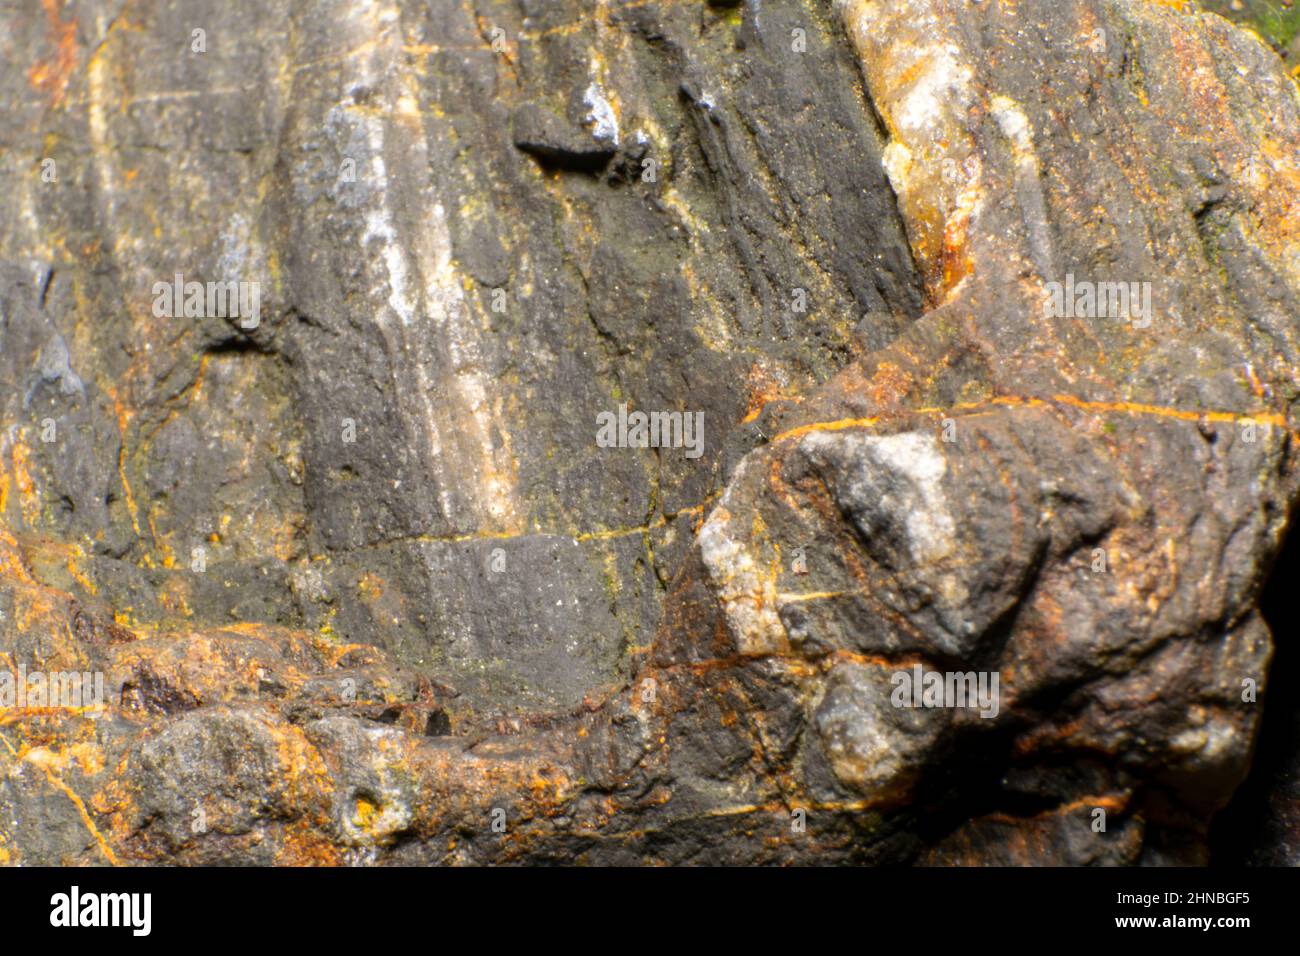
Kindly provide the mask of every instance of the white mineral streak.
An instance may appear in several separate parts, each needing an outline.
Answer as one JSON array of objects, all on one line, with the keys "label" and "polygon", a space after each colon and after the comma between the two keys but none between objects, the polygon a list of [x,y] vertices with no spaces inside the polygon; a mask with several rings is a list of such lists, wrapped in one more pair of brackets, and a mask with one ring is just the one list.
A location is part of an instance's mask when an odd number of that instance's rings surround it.
[{"label": "white mineral streak", "polygon": [[1030,254],[1041,276],[1048,280],[1057,275],[1045,200],[1042,187],[1040,163],[1034,145],[1031,124],[1019,104],[1005,96],[995,95],[991,98],[992,113],[1002,133],[1010,143],[1015,166],[1016,194],[1030,244]]},{"label": "white mineral streak", "polygon": [[[103,44],[87,63],[87,122],[89,131],[93,170],[98,190],[100,208],[105,220],[105,235],[124,238],[125,231],[117,214],[117,206],[121,191],[118,187],[119,175],[109,139],[108,122],[108,109],[116,109],[117,91],[111,89],[107,45],[111,42],[107,36],[108,26],[101,14],[98,25]],[[136,277],[143,281],[145,276]]]},{"label": "white mineral streak", "polygon": [[16,220],[24,227],[21,235],[16,228],[9,229],[9,234],[0,239],[0,254],[8,254],[3,244],[7,244],[13,249],[25,248],[42,250],[44,259],[50,259],[54,256],[46,238],[50,235],[50,230],[42,227],[38,217],[35,190],[30,184],[19,190],[17,199],[21,208]]},{"label": "white mineral streak", "polygon": [[[906,480],[917,499],[909,501],[903,520],[912,560],[916,565],[932,563],[950,555],[956,548],[955,525],[941,482],[948,466],[933,436],[916,432],[882,436],[858,435],[836,437],[860,443],[867,450],[861,459],[875,462],[885,469]],[[818,439],[826,436],[812,434],[806,440]]]},{"label": "white mineral streak", "polygon": [[955,40],[945,7],[930,0],[838,0],[837,8],[855,48],[872,99],[885,122],[890,137],[883,154],[883,166],[897,197],[914,252],[926,268],[928,288],[934,300],[942,302],[960,276],[946,278],[940,266],[944,245],[961,247],[967,223],[979,213],[980,159],[967,126],[969,112],[976,102],[975,71],[967,55]]},{"label": "white mineral streak", "polygon": [[1032,126],[1020,105],[1003,95],[985,95],[977,89],[973,57],[961,44],[951,8],[937,0],[838,0],[837,6],[857,52],[872,100],[884,119],[890,137],[882,160],[907,227],[914,252],[925,269],[929,291],[937,303],[949,298],[966,273],[966,246],[971,224],[978,221],[988,157],[983,154],[973,126],[986,111],[1010,146],[1016,199],[1029,243],[1025,251],[1042,277],[1054,277],[1057,273]]},{"label": "white mineral streak", "polygon": [[591,133],[596,139],[603,140],[617,146],[619,142],[619,127],[613,108],[598,82],[593,81],[586,89],[584,95],[584,104],[590,109],[584,120],[591,125]]},{"label": "white mineral streak", "polygon": [[[351,10],[348,22],[350,48],[363,51],[345,61],[352,72],[344,88],[371,92],[364,106],[347,100],[338,108],[363,129],[368,166],[363,187],[368,192],[361,243],[382,306],[375,315],[387,342],[403,412],[419,427],[426,442],[426,466],[434,478],[444,516],[467,529],[514,527],[517,518],[509,441],[494,442],[493,434],[506,435],[489,400],[480,339],[483,327],[466,297],[454,264],[446,210],[424,180],[409,183],[390,173],[384,155],[400,154],[403,167],[423,178],[430,167],[427,139],[409,71],[404,70],[398,10],[369,0],[360,0]],[[399,222],[394,209],[406,213]]]},{"label": "white mineral streak", "polygon": [[697,538],[703,561],[714,584],[741,655],[754,656],[778,652],[788,646],[786,631],[777,613],[776,575],[768,572],[751,551],[751,543],[739,537],[732,526],[733,515],[728,506],[734,506],[733,491],[742,484],[743,474],[752,461],[752,456],[738,468],[727,491],[701,528]]}]

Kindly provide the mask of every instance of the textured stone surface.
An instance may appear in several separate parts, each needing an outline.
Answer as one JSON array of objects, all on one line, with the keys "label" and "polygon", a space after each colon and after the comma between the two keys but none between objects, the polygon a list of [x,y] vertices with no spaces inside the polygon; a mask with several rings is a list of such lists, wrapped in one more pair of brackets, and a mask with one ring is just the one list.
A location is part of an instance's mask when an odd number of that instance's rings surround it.
[{"label": "textured stone surface", "polygon": [[[43,706],[0,710],[0,863],[1205,862],[1211,823],[1248,775],[1274,642],[1257,605],[1300,489],[1294,457],[1300,282],[1300,92],[1274,51],[1221,18],[1140,0],[748,2],[734,7],[672,0],[176,4],[49,1],[0,9],[0,168],[0,508],[0,667],[104,673],[108,703],[101,715]],[[703,413],[703,450],[600,447],[595,416],[620,409]],[[917,668],[999,676],[997,712],[894,707],[894,675]],[[153,284],[174,277],[260,284],[259,319],[155,316]],[[1066,280],[1150,283],[1150,319],[1045,317],[1047,290]],[[1275,821],[1254,861],[1278,862],[1294,844],[1294,773],[1269,785]]]}]

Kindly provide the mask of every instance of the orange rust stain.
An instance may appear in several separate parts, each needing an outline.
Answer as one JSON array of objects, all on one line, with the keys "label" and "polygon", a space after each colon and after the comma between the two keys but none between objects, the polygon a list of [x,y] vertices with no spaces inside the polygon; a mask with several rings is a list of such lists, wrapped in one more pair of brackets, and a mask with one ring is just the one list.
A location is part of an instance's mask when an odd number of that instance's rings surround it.
[{"label": "orange rust stain", "polygon": [[942,294],[951,290],[975,268],[970,255],[968,238],[970,222],[975,208],[975,196],[972,190],[960,196],[958,208],[944,225],[940,253],[940,265],[942,272]]},{"label": "orange rust stain", "polygon": [[999,823],[1020,826],[1028,820],[1042,820],[1064,816],[1082,810],[1090,811],[1099,807],[1110,813],[1122,813],[1128,806],[1129,800],[1123,795],[1104,794],[1096,796],[1086,796],[1054,807],[1028,818],[998,812],[987,814],[986,819]]},{"label": "orange rust stain", "polygon": [[29,465],[31,450],[22,440],[15,440],[11,452],[13,463],[14,482],[18,491],[22,516],[29,525],[34,524],[39,517],[40,511],[40,503],[35,493],[35,484],[31,476]]},{"label": "orange rust stain", "polygon": [[915,383],[912,377],[897,365],[891,362],[880,362],[876,368],[870,383],[870,393],[873,403],[879,407],[884,408],[896,405]]},{"label": "orange rust stain", "polygon": [[84,558],[84,552],[78,547],[74,545],[69,550],[66,562],[66,567],[70,575],[91,595],[97,594],[97,589],[94,583],[83,571],[78,562],[78,558]]},{"label": "orange rust stain", "polygon": [[1025,757],[1040,751],[1069,744],[1078,745],[1074,738],[1083,730],[1083,723],[1077,719],[1057,727],[1037,728],[1018,740],[1013,745],[1013,753],[1019,757]]},{"label": "orange rust stain", "polygon": [[276,866],[340,866],[341,861],[337,848],[319,834],[311,825],[309,821],[300,819],[285,828],[283,843],[276,857]]},{"label": "orange rust stain", "polygon": [[880,422],[881,418],[877,416],[864,418],[850,419],[843,419],[831,422],[818,422],[796,427],[778,435],[776,441],[800,437],[815,432],[836,431],[849,429],[870,427]]},{"label": "orange rust stain", "polygon": [[1127,808],[1129,801],[1126,794],[1106,794],[1097,796],[1086,796],[1062,805],[1057,808],[1057,812],[1067,812],[1085,808],[1090,809],[1099,807],[1113,813],[1118,813]]},{"label": "orange rust stain", "polygon": [[[1092,401],[1058,393],[1049,399],[1007,395],[995,397],[983,402],[961,403],[946,407],[925,407],[901,410],[900,414],[930,415],[977,414],[999,407],[1030,408],[1050,408],[1054,405],[1064,405],[1095,414],[1113,413],[1164,418],[1180,421],[1259,425],[1295,432],[1284,414],[1265,410],[1250,412],[1184,409],[1125,401]],[[810,423],[793,428],[776,436],[774,441],[782,441],[812,433],[870,427],[884,421],[884,415]]]},{"label": "orange rust stain", "polygon": [[171,615],[176,615],[186,618],[192,617],[193,613],[188,601],[190,594],[189,582],[181,578],[174,578],[167,581],[159,591],[159,604]]},{"label": "orange rust stain", "polygon": [[359,650],[374,650],[370,645],[354,643],[339,645],[331,645],[322,640],[313,642],[313,646],[328,660],[330,667],[337,667],[340,660],[349,653]]},{"label": "orange rust stain", "polygon": [[275,525],[271,533],[272,547],[276,557],[283,561],[289,561],[298,554],[300,543],[300,531],[305,523],[305,517],[300,513],[295,513],[288,516],[286,520]]},{"label": "orange rust stain", "polygon": [[1267,391],[1264,385],[1259,379],[1251,365],[1247,364],[1246,369],[1253,394],[1260,400],[1265,400],[1267,396]]},{"label": "orange rust stain", "polygon": [[110,864],[115,867],[121,865],[109,844],[96,826],[82,798],[45,764],[39,764],[50,784],[65,794],[77,809],[83,823]]},{"label": "orange rust stain", "polygon": [[48,59],[38,60],[29,70],[28,79],[31,86],[49,97],[53,106],[57,107],[62,104],[70,78],[75,68],[77,56],[76,41],[76,30],[77,22],[75,17],[65,21],[60,17],[60,0],[41,0],[46,14],[50,39],[54,51]]},{"label": "orange rust stain", "polygon": [[858,595],[863,592],[856,590],[845,591],[840,590],[838,591],[800,592],[778,593],[778,602],[782,605],[796,603],[803,603],[811,601],[829,600]]},{"label": "orange rust stain", "polygon": [[770,371],[759,364],[754,364],[748,374],[748,392],[747,411],[742,420],[742,424],[749,424],[758,418],[766,404],[774,400],[802,401],[802,396],[787,392],[780,382],[776,380]]},{"label": "orange rust stain", "polygon": [[126,472],[127,441],[128,427],[133,413],[122,401],[116,389],[104,385],[104,390],[113,402],[122,441],[119,449],[118,464],[119,477],[123,486],[124,497],[132,524],[133,529],[137,537],[141,537],[137,505]]},{"label": "orange rust stain", "polygon": [[1102,413],[1113,412],[1169,418],[1192,422],[1206,421],[1210,422],[1266,425],[1285,429],[1289,427],[1285,416],[1271,412],[1240,413],[1228,411],[1187,410],[1132,402],[1106,402],[1088,401],[1065,395],[1054,395],[1052,401],[1083,410]]},{"label": "orange rust stain", "polygon": [[97,713],[99,708],[92,706],[76,707],[50,706],[7,707],[0,711],[0,725],[6,726],[13,725],[21,725],[31,721],[62,718],[69,716],[82,716]]}]

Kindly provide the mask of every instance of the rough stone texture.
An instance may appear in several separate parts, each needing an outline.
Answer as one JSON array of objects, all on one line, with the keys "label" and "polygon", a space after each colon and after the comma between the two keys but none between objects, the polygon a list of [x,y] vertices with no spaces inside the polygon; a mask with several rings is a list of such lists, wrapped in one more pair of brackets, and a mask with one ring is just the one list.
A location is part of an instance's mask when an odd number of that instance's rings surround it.
[{"label": "rough stone texture", "polygon": [[[98,716],[45,706],[0,711],[0,863],[831,863],[1203,863],[1211,824],[1248,772],[1274,645],[1258,603],[1300,488],[1294,456],[1300,283],[1300,91],[1263,42],[1217,17],[1141,0],[690,2],[686,0],[156,3],[47,1],[0,7],[0,170],[0,516],[0,666],[105,673],[109,706]],[[915,667],[999,674],[998,714],[892,707],[892,675]],[[595,418],[619,407],[704,413],[704,453],[597,446]],[[175,276],[261,284],[260,319],[155,317],[152,287]],[[1046,283],[1151,282],[1152,322],[1044,317]],[[1273,786],[1273,862],[1294,852],[1295,775]]]}]

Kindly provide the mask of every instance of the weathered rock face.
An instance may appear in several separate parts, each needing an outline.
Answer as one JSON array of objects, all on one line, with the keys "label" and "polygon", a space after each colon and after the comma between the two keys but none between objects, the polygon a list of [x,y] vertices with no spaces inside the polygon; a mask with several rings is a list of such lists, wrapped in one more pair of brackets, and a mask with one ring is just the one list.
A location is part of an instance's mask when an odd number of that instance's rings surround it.
[{"label": "weathered rock face", "polygon": [[[1212,821],[1249,771],[1273,648],[1258,602],[1300,489],[1293,452],[1300,298],[1300,92],[1273,51],[1223,19],[1136,0],[745,2],[206,3],[48,3],[2,14],[0,157],[11,186],[0,202],[0,672],[103,674],[105,706],[84,711],[32,695],[0,712],[0,862],[929,862],[1202,862]],[[900,706],[900,691],[928,673],[970,675],[971,706]],[[681,430],[660,448],[606,440],[635,412],[677,412]],[[1266,839],[1285,857],[1296,788],[1281,771]],[[227,283],[239,314],[186,300],[183,282]]]}]

